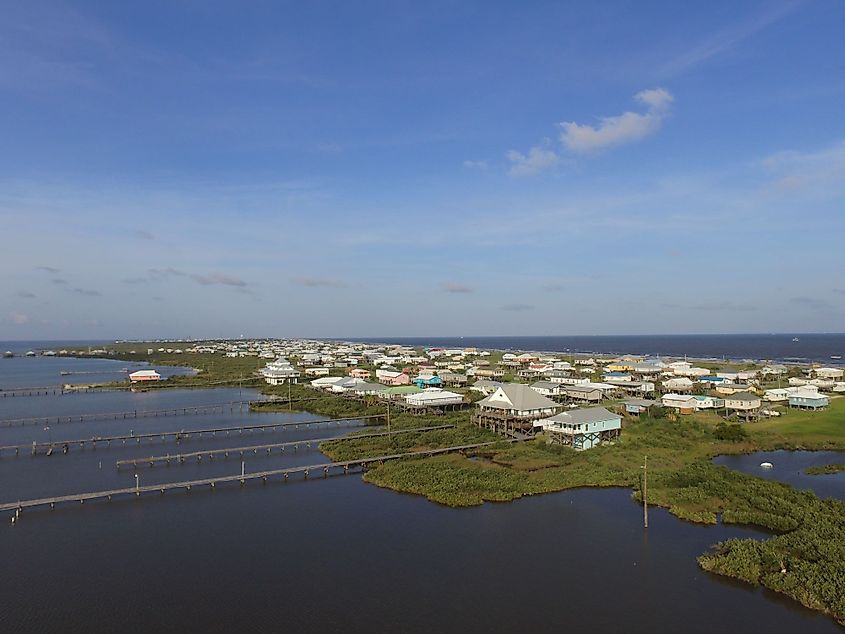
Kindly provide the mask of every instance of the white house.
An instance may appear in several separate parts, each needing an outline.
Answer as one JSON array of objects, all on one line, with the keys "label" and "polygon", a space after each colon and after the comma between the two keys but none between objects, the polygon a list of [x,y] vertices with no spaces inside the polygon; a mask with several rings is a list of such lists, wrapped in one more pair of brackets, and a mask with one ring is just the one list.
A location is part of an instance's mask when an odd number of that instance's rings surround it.
[{"label": "white house", "polygon": [[697,410],[697,402],[694,396],[674,393],[663,394],[661,400],[662,407],[677,409],[680,413],[691,413]]},{"label": "white house", "polygon": [[284,357],[279,357],[277,360],[267,364],[260,372],[264,377],[266,382],[271,385],[276,385],[288,383],[297,383],[300,374]]},{"label": "white house", "polygon": [[693,387],[693,381],[687,377],[676,377],[663,381],[662,385],[663,389],[669,390],[674,392],[691,391]]},{"label": "white house", "polygon": [[476,403],[481,411],[500,413],[515,417],[540,417],[554,414],[560,405],[554,401],[540,394],[526,385],[510,383],[499,386],[491,395]]},{"label": "white house", "polygon": [[845,370],[841,368],[824,367],[814,369],[815,376],[822,379],[831,379],[833,380],[842,379],[845,374]]},{"label": "white house", "polygon": [[161,380],[161,375],[157,371],[149,369],[151,370],[139,370],[128,375],[131,382],[157,381]]},{"label": "white house", "polygon": [[460,394],[437,388],[430,388],[418,393],[409,395],[405,397],[405,401],[410,405],[420,407],[439,407],[453,405],[460,405],[464,403],[464,397]]}]

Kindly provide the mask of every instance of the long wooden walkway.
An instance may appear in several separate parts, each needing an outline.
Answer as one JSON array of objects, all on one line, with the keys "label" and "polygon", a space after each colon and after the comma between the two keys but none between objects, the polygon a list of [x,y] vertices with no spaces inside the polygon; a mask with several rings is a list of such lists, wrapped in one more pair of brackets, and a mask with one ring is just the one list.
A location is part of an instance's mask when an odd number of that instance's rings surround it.
[{"label": "long wooden walkway", "polygon": [[343,426],[358,422],[384,420],[384,415],[370,415],[370,416],[312,420],[287,423],[273,423],[210,428],[191,430],[173,430],[140,434],[104,436],[96,436],[84,439],[66,440],[55,440],[22,444],[0,446],[0,457],[6,452],[14,451],[15,455],[28,451],[33,455],[37,455],[40,450],[52,455],[52,450],[61,449],[64,454],[66,445],[68,449],[77,445],[82,450],[88,445],[95,448],[99,445],[109,447],[112,442],[121,441],[124,446],[127,441],[136,441],[138,445],[143,440],[167,439],[171,437],[178,442],[195,437],[201,438],[205,433],[210,435],[238,433],[257,431],[273,431],[327,426]]},{"label": "long wooden walkway", "polygon": [[[265,483],[272,478],[278,477],[286,483],[290,476],[300,474],[307,480],[312,472],[322,473],[324,478],[339,471],[345,474],[356,468],[366,470],[368,466],[391,461],[419,457],[426,457],[470,450],[492,445],[502,441],[487,442],[442,448],[371,457],[361,459],[301,466],[193,480],[132,487],[103,491],[82,493],[4,503],[0,504],[0,511],[16,511],[13,523],[24,509],[48,506],[53,507],[57,504],[68,502],[84,503],[95,500],[110,500],[116,496],[137,495],[156,492],[163,494],[168,491],[182,489],[190,492],[192,488],[206,486],[213,488],[219,484],[238,482],[243,485],[248,481],[261,479]],[[515,440],[507,440],[503,442],[518,442]]]},{"label": "long wooden walkway", "polygon": [[228,458],[230,454],[236,454],[241,457],[250,452],[257,455],[258,451],[265,451],[269,456],[274,448],[284,452],[287,447],[293,447],[295,451],[301,446],[308,448],[315,447],[324,442],[353,440],[367,438],[380,437],[455,428],[454,424],[425,427],[404,429],[351,436],[340,436],[306,439],[294,441],[237,447],[213,449],[177,454],[170,454],[130,459],[118,460],[115,464],[118,469],[123,466],[130,466],[147,465],[151,466],[162,463],[183,463],[187,460],[194,459],[200,463],[205,457],[212,461],[216,455]]},{"label": "long wooden walkway", "polygon": [[58,395],[81,392],[81,390],[66,390],[62,387],[58,385],[54,386],[24,387],[18,388],[0,388],[0,398]]},{"label": "long wooden walkway", "polygon": [[43,425],[110,420],[118,420],[172,416],[223,413],[228,409],[231,414],[237,409],[239,413],[243,413],[244,405],[248,408],[254,403],[264,401],[240,400],[235,400],[227,402],[152,410],[136,410],[117,412],[41,417],[35,417],[0,420],[0,427],[9,427],[31,425]]}]

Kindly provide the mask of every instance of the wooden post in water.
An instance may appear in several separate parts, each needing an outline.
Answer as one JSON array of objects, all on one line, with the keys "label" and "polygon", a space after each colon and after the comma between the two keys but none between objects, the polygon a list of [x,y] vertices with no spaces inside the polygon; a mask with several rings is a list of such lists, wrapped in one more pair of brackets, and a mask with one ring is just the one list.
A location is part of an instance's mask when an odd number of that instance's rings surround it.
[{"label": "wooden post in water", "polygon": [[644,524],[644,528],[648,529],[648,516],[647,493],[647,454],[644,458],[643,473],[643,502]]}]

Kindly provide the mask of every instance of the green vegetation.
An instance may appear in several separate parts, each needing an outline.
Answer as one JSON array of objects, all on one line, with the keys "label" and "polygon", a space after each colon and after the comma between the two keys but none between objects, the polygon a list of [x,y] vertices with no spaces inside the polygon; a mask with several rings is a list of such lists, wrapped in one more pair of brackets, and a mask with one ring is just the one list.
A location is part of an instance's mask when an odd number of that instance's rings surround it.
[{"label": "green vegetation", "polygon": [[826,475],[839,473],[845,471],[845,463],[835,463],[826,465],[810,467],[805,470],[805,474],[810,475]]},{"label": "green vegetation", "polygon": [[747,439],[748,434],[744,427],[740,424],[719,423],[714,430],[714,436],[720,440],[733,441],[737,442]]}]

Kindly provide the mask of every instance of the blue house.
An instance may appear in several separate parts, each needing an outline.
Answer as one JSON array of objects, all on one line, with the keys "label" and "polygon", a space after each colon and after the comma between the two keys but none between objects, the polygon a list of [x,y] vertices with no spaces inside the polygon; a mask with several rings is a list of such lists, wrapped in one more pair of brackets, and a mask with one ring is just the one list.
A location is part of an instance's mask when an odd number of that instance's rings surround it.
[{"label": "blue house", "polygon": [[570,446],[578,450],[592,448],[604,442],[615,440],[621,434],[621,416],[613,413],[602,407],[595,407],[573,410],[535,421],[534,425],[535,429],[540,428],[548,437],[551,442]]},{"label": "blue house", "polygon": [[829,399],[826,395],[815,392],[807,391],[795,392],[789,396],[789,404],[791,408],[795,408],[815,410],[826,408],[829,404]]},{"label": "blue house", "polygon": [[414,383],[421,389],[428,387],[441,387],[443,382],[439,376],[431,376],[421,375],[414,379]]},{"label": "blue house", "polygon": [[704,376],[699,378],[698,381],[702,383],[708,383],[713,385],[725,382],[725,380],[723,377],[719,377],[714,375]]}]

